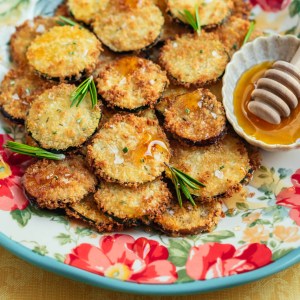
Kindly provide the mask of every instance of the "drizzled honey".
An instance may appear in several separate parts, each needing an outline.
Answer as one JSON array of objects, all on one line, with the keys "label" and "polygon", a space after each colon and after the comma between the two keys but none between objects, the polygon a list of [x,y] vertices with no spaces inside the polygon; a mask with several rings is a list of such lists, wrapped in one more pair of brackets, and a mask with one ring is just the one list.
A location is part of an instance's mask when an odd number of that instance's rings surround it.
[{"label": "drizzled honey", "polygon": [[196,91],[184,94],[184,95],[177,96],[177,100],[178,106],[184,112],[197,112],[201,106],[202,105],[201,102],[203,95],[197,89]]},{"label": "drizzled honey", "polygon": [[140,4],[138,3],[143,1],[141,0],[123,0],[125,4],[129,7],[133,9],[134,8],[138,8],[136,7]]},{"label": "drizzled honey", "polygon": [[139,60],[137,57],[124,57],[117,61],[115,68],[119,73],[125,77],[126,77],[131,74],[138,68]]},{"label": "drizzled honey", "polygon": [[12,173],[10,168],[8,164],[5,163],[1,155],[0,156],[0,179],[3,179],[9,177]]},{"label": "drizzled honey", "polygon": [[244,129],[245,133],[254,137],[268,144],[281,144],[285,145],[295,143],[300,137],[300,120],[299,116],[300,110],[300,104],[294,109],[289,117],[282,119],[281,123],[277,125],[271,124],[257,117],[248,110],[248,104],[251,99],[251,94],[255,87],[255,84],[259,78],[263,77],[264,72],[272,66],[273,62],[266,62],[253,67],[242,75],[238,83],[234,93],[234,111],[239,125]]}]

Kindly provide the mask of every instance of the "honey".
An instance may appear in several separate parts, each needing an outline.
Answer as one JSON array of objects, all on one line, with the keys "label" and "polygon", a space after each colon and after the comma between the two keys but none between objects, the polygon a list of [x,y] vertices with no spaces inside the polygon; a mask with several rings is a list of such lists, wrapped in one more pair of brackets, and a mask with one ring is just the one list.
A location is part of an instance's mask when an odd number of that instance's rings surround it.
[{"label": "honey", "polygon": [[197,113],[195,112],[200,111],[199,109],[201,106],[201,101],[203,96],[200,91],[196,90],[196,91],[185,94],[178,96],[177,96],[179,108],[183,110],[183,112],[186,111],[192,112]]},{"label": "honey", "polygon": [[297,106],[291,113],[289,117],[282,119],[281,123],[277,125],[271,124],[257,117],[248,110],[248,104],[251,99],[251,94],[255,87],[255,83],[264,76],[264,72],[272,66],[273,62],[265,62],[251,68],[242,75],[237,84],[234,94],[234,112],[238,123],[243,129],[245,133],[256,138],[256,139],[264,142],[268,144],[279,144],[286,145],[294,143],[300,138],[300,119],[299,115],[300,111],[300,105]]},{"label": "honey", "polygon": [[125,57],[123,58],[122,58],[116,62],[115,68],[119,73],[125,77],[126,77],[131,74],[138,68],[139,60],[137,57]]}]

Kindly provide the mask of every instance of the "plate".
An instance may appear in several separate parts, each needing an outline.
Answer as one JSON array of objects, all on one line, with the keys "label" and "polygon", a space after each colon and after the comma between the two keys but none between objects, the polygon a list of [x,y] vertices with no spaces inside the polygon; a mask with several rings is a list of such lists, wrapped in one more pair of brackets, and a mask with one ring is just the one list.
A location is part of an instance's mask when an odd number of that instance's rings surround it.
[{"label": "plate", "polygon": [[[41,211],[30,205],[22,190],[21,180],[28,158],[17,154],[11,155],[2,148],[7,139],[23,140],[23,133],[20,127],[9,125],[0,119],[0,244],[16,255],[38,266],[70,278],[100,287],[133,293],[165,295],[197,293],[221,289],[253,281],[280,271],[300,261],[300,150],[274,153],[262,152],[263,161],[262,166],[256,173],[249,187],[247,200],[232,201],[224,206],[225,216],[214,231],[208,234],[189,236],[182,238],[171,238],[156,232],[143,231],[142,229],[110,234],[99,234],[90,229],[68,220],[62,215],[56,213]],[[262,27],[269,32],[288,32],[296,35],[300,11],[294,1],[287,7],[280,9],[283,1],[271,2],[280,7],[268,7],[269,1],[252,1],[260,3],[263,9],[257,4],[253,11],[258,27]],[[14,27],[10,25],[43,12],[50,12],[59,1],[36,1],[19,1],[20,5],[10,9],[6,14],[0,13],[0,34],[6,34],[7,39],[2,38],[0,51],[1,59],[0,69],[2,78],[9,65],[6,43]]]}]

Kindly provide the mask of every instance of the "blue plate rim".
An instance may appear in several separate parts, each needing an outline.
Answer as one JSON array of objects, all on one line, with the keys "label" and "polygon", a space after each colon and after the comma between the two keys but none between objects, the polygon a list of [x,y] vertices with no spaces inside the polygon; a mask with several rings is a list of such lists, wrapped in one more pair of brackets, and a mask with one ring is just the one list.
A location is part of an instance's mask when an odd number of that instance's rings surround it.
[{"label": "blue plate rim", "polygon": [[34,265],[46,270],[68,278],[75,280],[94,286],[111,290],[135,294],[148,295],[184,295],[202,293],[215,291],[240,285],[252,282],[274,274],[286,269],[295,264],[300,262],[300,247],[294,250],[272,263],[259,269],[245,273],[219,278],[202,281],[194,281],[192,282],[162,285],[154,284],[141,284],[122,281],[97,275],[65,264],[57,261],[51,257],[43,256],[33,252],[32,250],[11,239],[4,234],[0,232],[0,245],[20,258]]}]

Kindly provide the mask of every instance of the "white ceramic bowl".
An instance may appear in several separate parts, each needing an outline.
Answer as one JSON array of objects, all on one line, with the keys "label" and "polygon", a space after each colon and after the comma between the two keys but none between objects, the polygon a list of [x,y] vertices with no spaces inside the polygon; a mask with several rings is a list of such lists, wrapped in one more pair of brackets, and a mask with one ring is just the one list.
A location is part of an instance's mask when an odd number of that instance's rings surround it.
[{"label": "white ceramic bowl", "polygon": [[248,142],[265,150],[271,151],[286,150],[292,149],[300,147],[300,138],[295,143],[286,145],[278,144],[268,144],[245,133],[242,127],[238,123],[234,113],[233,100],[233,95],[238,81],[242,74],[253,66],[266,61],[274,61],[279,60],[290,61],[293,56],[300,45],[300,40],[294,36],[290,35],[283,36],[281,35],[274,35],[267,37],[261,37],[256,39],[252,42],[248,43],[233,55],[231,62],[227,65],[223,81],[222,96],[227,118],[237,133]]}]

